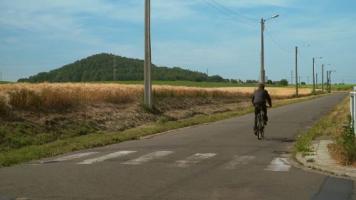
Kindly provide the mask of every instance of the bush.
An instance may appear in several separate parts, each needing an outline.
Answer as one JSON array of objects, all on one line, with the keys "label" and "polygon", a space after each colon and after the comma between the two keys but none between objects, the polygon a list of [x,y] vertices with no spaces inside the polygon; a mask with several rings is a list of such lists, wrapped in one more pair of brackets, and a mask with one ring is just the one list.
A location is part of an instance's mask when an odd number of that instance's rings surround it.
[{"label": "bush", "polygon": [[[338,141],[338,143],[341,147],[342,149],[342,153],[345,158],[345,164],[352,164],[355,160],[356,162],[356,141],[353,127],[352,127],[348,125],[346,126],[345,126],[341,136]],[[349,117],[350,119],[349,121],[351,122],[351,117]]]},{"label": "bush", "polygon": [[283,79],[280,81],[280,85],[284,86],[288,86],[288,80],[284,79]]}]

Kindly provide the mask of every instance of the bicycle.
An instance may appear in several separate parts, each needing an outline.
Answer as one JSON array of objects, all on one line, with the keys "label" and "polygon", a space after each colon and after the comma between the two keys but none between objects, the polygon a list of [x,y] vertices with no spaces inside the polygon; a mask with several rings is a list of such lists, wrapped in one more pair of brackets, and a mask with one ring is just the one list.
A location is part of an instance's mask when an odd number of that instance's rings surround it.
[{"label": "bicycle", "polygon": [[264,134],[265,120],[265,112],[264,114],[263,109],[260,108],[258,113],[257,116],[257,125],[255,133],[258,139],[258,140],[262,140],[264,138]]}]

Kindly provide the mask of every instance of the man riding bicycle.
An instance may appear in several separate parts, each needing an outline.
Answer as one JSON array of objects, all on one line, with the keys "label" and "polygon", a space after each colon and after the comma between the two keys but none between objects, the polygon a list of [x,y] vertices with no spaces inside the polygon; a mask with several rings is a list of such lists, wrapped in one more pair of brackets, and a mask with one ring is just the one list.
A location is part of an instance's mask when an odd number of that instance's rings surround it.
[{"label": "man riding bicycle", "polygon": [[262,110],[265,114],[264,117],[265,117],[264,121],[266,126],[268,119],[267,112],[267,108],[266,103],[268,103],[270,107],[272,107],[272,103],[271,98],[267,90],[263,89],[265,88],[265,85],[261,83],[259,83],[257,91],[256,89],[252,98],[252,102],[255,108],[255,115],[254,130],[256,135],[257,125],[257,117],[258,113]]}]

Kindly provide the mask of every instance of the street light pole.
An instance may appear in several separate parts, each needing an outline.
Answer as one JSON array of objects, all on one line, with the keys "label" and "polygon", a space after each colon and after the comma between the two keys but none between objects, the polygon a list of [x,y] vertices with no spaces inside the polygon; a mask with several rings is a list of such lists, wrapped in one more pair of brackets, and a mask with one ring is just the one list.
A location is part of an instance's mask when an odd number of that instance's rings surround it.
[{"label": "street light pole", "polygon": [[326,71],[327,80],[328,84],[328,88],[327,89],[329,93],[331,92],[331,88],[330,83],[331,80],[330,79],[331,71],[327,70],[329,71]]},{"label": "street light pole", "polygon": [[329,93],[331,93],[332,84],[332,80],[331,76],[332,72],[337,72],[334,70],[330,70],[329,73]]},{"label": "street light pole", "polygon": [[264,33],[265,21],[262,17],[260,24],[261,22],[261,62],[260,77],[260,81],[263,85],[265,82],[265,77],[264,60]]},{"label": "street light pole", "polygon": [[295,79],[296,81],[295,80],[296,86],[296,97],[298,97],[298,48],[296,45],[295,50]]},{"label": "street light pole", "polygon": [[315,60],[317,59],[321,59],[324,57],[315,57],[317,58],[313,57],[313,75],[312,73],[313,77],[313,94],[315,94],[316,90],[316,86],[315,83],[316,85],[315,80]]},{"label": "street light pole", "polygon": [[313,56],[313,75],[312,73],[313,79],[313,93],[315,96],[315,59]]},{"label": "street light pole", "polygon": [[271,17],[266,19],[262,18],[261,19],[260,23],[261,27],[261,58],[260,75],[260,83],[265,83],[265,79],[266,75],[265,71],[264,54],[264,34],[265,26],[265,22],[271,19],[273,19],[279,17],[279,15],[275,15]]},{"label": "street light pole", "polygon": [[151,11],[150,0],[145,0],[145,51],[144,72],[144,104],[147,108],[151,109],[153,104],[152,99],[152,92],[151,71],[151,43],[150,22],[150,13]]},{"label": "street light pole", "polygon": [[324,64],[322,64],[322,92],[324,92]]}]

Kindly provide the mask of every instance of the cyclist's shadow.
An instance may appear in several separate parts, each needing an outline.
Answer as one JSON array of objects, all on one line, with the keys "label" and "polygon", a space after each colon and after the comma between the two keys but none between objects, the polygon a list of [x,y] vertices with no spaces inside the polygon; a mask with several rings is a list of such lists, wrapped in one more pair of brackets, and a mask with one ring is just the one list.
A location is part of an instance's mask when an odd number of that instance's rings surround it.
[{"label": "cyclist's shadow", "polygon": [[294,138],[278,137],[267,137],[265,136],[264,140],[268,141],[272,141],[286,143],[290,143],[295,142],[295,139]]}]

